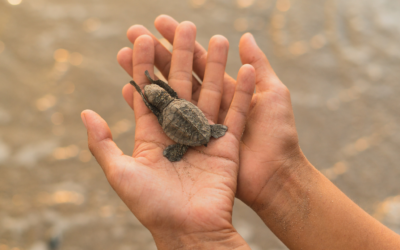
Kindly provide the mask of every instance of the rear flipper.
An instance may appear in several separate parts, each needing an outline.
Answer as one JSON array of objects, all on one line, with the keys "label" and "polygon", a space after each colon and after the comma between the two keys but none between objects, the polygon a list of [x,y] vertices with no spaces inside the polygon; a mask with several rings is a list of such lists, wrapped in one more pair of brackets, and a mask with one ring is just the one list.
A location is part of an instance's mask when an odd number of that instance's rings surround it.
[{"label": "rear flipper", "polygon": [[215,125],[210,125],[211,129],[211,136],[215,138],[218,138],[224,136],[228,128],[227,126],[220,124],[213,124]]},{"label": "rear flipper", "polygon": [[170,146],[166,147],[163,153],[164,156],[171,162],[173,162],[180,161],[183,156],[186,152],[188,150],[189,146],[181,144],[175,144],[171,145],[168,145]]}]

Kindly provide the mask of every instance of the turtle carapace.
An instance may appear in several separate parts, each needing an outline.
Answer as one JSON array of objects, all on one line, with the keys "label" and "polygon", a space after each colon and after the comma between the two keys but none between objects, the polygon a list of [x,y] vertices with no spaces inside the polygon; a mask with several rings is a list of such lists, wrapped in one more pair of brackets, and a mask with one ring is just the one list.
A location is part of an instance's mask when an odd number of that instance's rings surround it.
[{"label": "turtle carapace", "polygon": [[130,81],[142,97],[145,104],[156,116],[166,135],[177,143],[165,148],[163,155],[171,162],[179,161],[183,156],[190,146],[196,146],[207,145],[211,137],[218,138],[224,135],[228,129],[227,126],[219,124],[210,125],[207,119],[201,110],[196,106],[190,102],[179,98],[176,92],[166,83],[160,80],[153,80],[150,76],[147,70],[145,74],[151,84],[144,86],[144,95],[140,88],[134,81]]}]

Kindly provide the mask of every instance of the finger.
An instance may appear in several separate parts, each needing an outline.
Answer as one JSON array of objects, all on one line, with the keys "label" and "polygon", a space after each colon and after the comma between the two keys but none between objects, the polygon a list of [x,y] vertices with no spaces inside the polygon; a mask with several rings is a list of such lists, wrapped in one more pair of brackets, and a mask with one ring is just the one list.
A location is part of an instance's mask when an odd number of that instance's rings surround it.
[{"label": "finger", "polygon": [[[117,60],[121,67],[122,67],[131,77],[133,73],[132,58],[133,54],[133,50],[129,48],[125,47],[118,52],[117,56]],[[132,109],[133,109],[133,98],[134,88],[131,84],[127,84],[123,87],[122,92],[122,94],[125,100]],[[155,77],[155,81],[159,78]]]},{"label": "finger", "polygon": [[[156,28],[164,38],[168,40],[173,45],[176,30],[179,24],[176,20],[171,17],[167,15],[161,15],[156,18],[155,23]],[[202,81],[204,77],[205,68],[207,60],[207,51],[197,42],[195,42],[195,46],[193,58],[193,70]],[[201,88],[201,84],[197,81],[193,81],[192,88],[192,100],[197,102],[199,98]]]},{"label": "finger", "polygon": [[[179,24],[176,20],[171,17],[167,15],[161,15],[156,18],[155,23],[156,28],[164,38],[166,38],[173,45],[176,30]],[[197,42],[195,42],[195,46],[193,60],[193,69],[200,78],[200,79],[204,79],[205,68],[207,60],[207,51]],[[196,87],[198,86],[193,86]]]},{"label": "finger", "polygon": [[132,68],[133,70],[132,61],[132,54],[133,52],[131,48],[125,47],[120,50],[117,55],[117,60],[121,67],[132,77],[132,72],[133,74]]},{"label": "finger", "polygon": [[178,25],[175,35],[172,54],[170,74],[168,79],[171,86],[177,93],[179,97],[188,101],[191,101],[192,91],[192,71],[193,57],[194,47],[196,35],[196,28],[193,23],[186,21]]},{"label": "finger", "polygon": [[223,90],[223,84],[226,64],[227,60],[229,45],[228,41],[224,36],[217,35],[212,37],[209,44],[209,50],[207,59],[206,70],[202,86],[198,103],[198,107],[202,110],[206,117],[213,122],[216,123],[218,122],[218,118]]},{"label": "finger", "polygon": [[123,97],[128,104],[133,110],[134,106],[133,108],[134,91],[134,87],[131,84],[127,84],[123,87],[122,92]]},{"label": "finger", "polygon": [[[132,59],[133,51],[132,49],[125,47],[120,50],[117,55],[117,60],[121,67],[132,77],[133,71]],[[123,87],[122,92],[122,94],[125,100],[132,109],[133,109],[133,94],[134,92],[133,87],[131,84],[127,84]]]},{"label": "finger", "polygon": [[128,39],[133,43],[134,45],[137,38],[143,35],[147,35],[151,37],[153,39],[155,55],[154,62],[155,65],[160,71],[165,78],[168,79],[170,67],[170,64],[172,56],[171,52],[167,50],[151,32],[147,30],[144,26],[140,25],[133,25],[128,29],[127,34]]},{"label": "finger", "polygon": [[218,119],[218,123],[222,123],[225,119],[234,96],[236,85],[236,81],[232,78],[226,73],[225,72],[223,88],[223,93],[219,112]]},{"label": "finger", "polygon": [[257,45],[254,38],[250,33],[246,33],[241,37],[239,45],[239,53],[243,64],[251,64],[255,68],[256,72],[256,86],[257,90],[264,91],[271,88],[275,87],[279,87],[279,85],[283,85],[280,81],[276,75],[269,62],[265,55]]},{"label": "finger", "polygon": [[[221,108],[219,115],[218,123],[222,123],[224,120],[232,100],[235,88],[236,82],[234,79],[227,74],[224,75],[223,95],[221,104],[220,108]],[[173,45],[175,33],[179,23],[171,17],[166,15],[161,15],[155,19],[155,26],[158,31]],[[205,69],[207,60],[207,52],[200,44],[196,42],[195,47],[193,61],[193,69],[196,74],[202,79],[204,78]],[[192,100],[197,101],[199,97],[201,89],[200,85],[193,84],[192,95]]]},{"label": "finger", "polygon": [[112,140],[111,132],[107,124],[98,114],[93,111],[89,110],[84,110],[81,114],[82,121],[87,129],[88,137],[88,145],[90,150],[102,168],[108,179],[112,171],[117,167],[114,163],[118,161],[122,157],[123,153]]},{"label": "finger", "polygon": [[[164,47],[156,37],[149,31],[143,26],[139,25],[134,25],[128,29],[127,36],[130,41],[134,44],[135,40],[141,35],[145,34],[150,35],[153,39],[155,50],[155,56],[154,63],[157,68],[167,80],[168,79],[171,65],[172,53]],[[194,78],[192,78],[193,91],[200,90],[201,84]],[[129,65],[125,66],[120,65],[124,68],[129,67]],[[195,100],[197,103],[198,95],[196,95],[197,99]]]},{"label": "finger", "polygon": [[240,141],[244,128],[246,122],[246,118],[250,105],[251,100],[254,92],[255,82],[256,77],[255,74],[255,70],[252,66],[247,64],[242,66],[239,71],[237,79],[237,83],[232,103],[227,115],[224,123],[228,128],[228,132],[232,133],[236,137],[238,141]]},{"label": "finger", "polygon": [[[145,75],[145,71],[148,70],[151,75],[153,75],[154,63],[154,46],[153,41],[151,37],[147,35],[142,35],[136,39],[134,46],[132,59],[133,73],[133,79],[138,85],[142,91],[145,85],[149,84],[148,80]],[[142,98],[137,91],[134,91],[133,104],[135,116],[136,121],[139,121],[140,118],[145,115],[151,113],[151,112],[146,106]]]}]

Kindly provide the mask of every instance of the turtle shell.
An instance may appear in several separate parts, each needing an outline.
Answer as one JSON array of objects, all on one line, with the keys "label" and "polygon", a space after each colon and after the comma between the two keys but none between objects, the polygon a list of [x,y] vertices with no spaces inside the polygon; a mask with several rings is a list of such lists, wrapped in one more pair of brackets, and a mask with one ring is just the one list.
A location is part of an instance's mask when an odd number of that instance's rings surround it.
[{"label": "turtle shell", "polygon": [[185,100],[181,99],[176,99],[169,104],[163,111],[162,114],[163,118],[162,127],[166,135],[176,142],[180,144],[191,146],[198,146],[203,145],[209,142],[211,134],[211,129],[207,119],[197,106]]}]

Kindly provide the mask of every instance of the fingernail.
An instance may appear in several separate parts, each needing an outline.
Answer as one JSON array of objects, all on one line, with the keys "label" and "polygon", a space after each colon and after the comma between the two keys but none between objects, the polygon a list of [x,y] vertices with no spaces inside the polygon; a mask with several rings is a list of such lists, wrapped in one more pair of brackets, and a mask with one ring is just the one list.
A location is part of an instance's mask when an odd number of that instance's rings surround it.
[{"label": "fingernail", "polygon": [[81,114],[81,118],[83,122],[86,129],[87,129],[87,126],[85,114],[82,112]]}]

